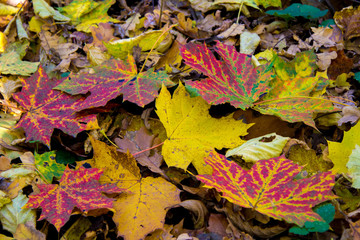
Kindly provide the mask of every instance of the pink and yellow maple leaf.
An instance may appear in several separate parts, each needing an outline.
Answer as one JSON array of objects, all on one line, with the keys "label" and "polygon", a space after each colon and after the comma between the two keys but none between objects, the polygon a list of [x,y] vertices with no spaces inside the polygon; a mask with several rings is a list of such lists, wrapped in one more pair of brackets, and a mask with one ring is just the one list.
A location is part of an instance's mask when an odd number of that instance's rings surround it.
[{"label": "pink and yellow maple leaf", "polygon": [[295,181],[294,178],[303,168],[282,156],[265,160],[257,161],[249,171],[244,170],[237,164],[226,159],[225,156],[212,152],[204,161],[214,169],[212,175],[198,175],[197,178],[205,183],[205,187],[213,188],[223,193],[223,197],[231,202],[240,206],[253,209],[261,213],[272,217],[276,219],[282,220],[302,226],[307,221],[322,221],[321,217],[312,211],[312,207],[322,202],[332,199],[336,197],[331,191],[334,184],[334,174],[330,172],[321,173],[308,178]]},{"label": "pink and yellow maple leaf", "polygon": [[34,195],[30,195],[28,203],[23,207],[30,208],[42,208],[42,213],[39,220],[46,219],[55,226],[58,231],[69,219],[74,207],[76,207],[85,212],[92,209],[103,208],[112,208],[113,204],[113,199],[107,197],[101,194],[102,192],[111,193],[117,193],[123,191],[123,190],[112,184],[101,185],[98,180],[103,171],[95,168],[87,169],[82,167],[78,170],[72,170],[67,167],[64,172],[59,185],[55,184],[43,184],[38,186],[40,193]]},{"label": "pink and yellow maple leaf", "polygon": [[51,89],[61,82],[60,80],[50,79],[41,65],[37,72],[27,79],[21,79],[23,87],[21,92],[13,94],[13,98],[24,108],[24,113],[16,127],[22,127],[26,133],[26,141],[39,141],[50,147],[50,139],[53,132],[54,128],[58,128],[64,132],[75,137],[79,132],[98,128],[96,114],[94,114],[83,116],[77,116],[76,112],[83,110],[79,104],[85,99],[80,96],[72,96],[57,90]]},{"label": "pink and yellow maple leaf", "polygon": [[228,46],[218,41],[215,47],[215,51],[222,57],[223,61],[217,60],[212,52],[204,45],[189,43],[180,47],[181,54],[186,64],[208,76],[206,79],[199,81],[187,82],[187,84],[196,89],[203,98],[210,104],[221,104],[227,102],[236,107],[243,109],[251,107],[253,103],[259,99],[261,95],[269,91],[270,87],[268,86],[271,80],[274,76],[271,64],[267,64],[254,68],[251,62],[251,56],[237,52],[233,46]]}]

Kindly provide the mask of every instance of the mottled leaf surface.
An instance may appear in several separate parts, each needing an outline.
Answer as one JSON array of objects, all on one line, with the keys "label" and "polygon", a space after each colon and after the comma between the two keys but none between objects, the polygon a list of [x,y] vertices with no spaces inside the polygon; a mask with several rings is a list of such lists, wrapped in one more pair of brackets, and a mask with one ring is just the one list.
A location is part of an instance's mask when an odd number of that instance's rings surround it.
[{"label": "mottled leaf surface", "polygon": [[334,174],[330,172],[321,173],[305,179],[294,181],[294,177],[301,171],[302,167],[296,164],[282,156],[265,160],[257,161],[250,170],[246,171],[234,162],[229,161],[222,155],[212,152],[204,161],[214,169],[212,175],[198,175],[197,179],[201,180],[209,188],[214,188],[223,193],[223,197],[231,202],[243,207],[250,208],[276,219],[282,220],[302,226],[307,221],[322,221],[321,217],[312,211],[312,207],[320,203],[334,198],[332,191],[334,184]]},{"label": "mottled leaf surface", "polygon": [[53,177],[60,179],[65,169],[65,165],[57,163],[56,160],[56,151],[49,151],[51,152],[46,152],[42,154],[38,154],[35,152],[34,156],[36,168],[38,169],[41,174],[40,176],[48,183],[52,183]]},{"label": "mottled leaf surface", "polygon": [[267,64],[254,68],[251,62],[251,56],[237,52],[233,46],[228,46],[218,41],[214,49],[221,57],[223,61],[217,60],[212,52],[204,45],[189,43],[180,47],[181,54],[186,64],[208,76],[208,78],[200,81],[187,82],[187,84],[196,89],[207,102],[211,104],[221,104],[227,102],[236,107],[243,109],[251,107],[253,103],[259,99],[261,95],[265,93],[270,89],[268,85],[273,77],[272,64]]},{"label": "mottled leaf surface", "polygon": [[78,75],[70,74],[69,78],[54,88],[74,95],[77,94],[85,94],[91,91],[91,93],[82,104],[88,108],[102,106],[106,104],[110,100],[115,98],[121,94],[123,94],[123,99],[135,103],[141,107],[153,101],[158,95],[158,90],[164,82],[168,87],[175,84],[169,80],[168,76],[165,71],[155,72],[151,70],[137,74],[137,68],[133,57],[129,55],[126,61],[112,59],[100,66],[94,67],[95,73],[83,73]]},{"label": "mottled leaf surface", "polygon": [[332,101],[328,100],[324,98],[320,98],[301,96],[299,97],[293,97],[277,98],[257,103],[253,108],[258,111],[264,114],[268,114],[277,116],[286,121],[291,122],[299,122],[301,121],[310,126],[316,128],[313,118],[314,113],[323,112],[328,112],[339,111],[340,109],[334,106]]},{"label": "mottled leaf surface", "polygon": [[72,212],[75,206],[84,212],[92,209],[103,208],[112,208],[113,204],[113,199],[104,196],[101,192],[112,193],[117,193],[123,190],[111,184],[101,185],[98,181],[103,171],[95,168],[87,169],[82,167],[77,170],[72,170],[67,167],[66,168],[59,184],[49,184],[37,185],[41,193],[30,195],[29,198],[29,202],[23,207],[30,208],[42,208],[42,212],[40,217],[38,220],[46,219],[55,226],[58,231],[69,220],[71,212]]},{"label": "mottled leaf surface", "polygon": [[211,173],[211,168],[203,160],[207,156],[207,152],[211,151],[215,148],[219,149],[236,147],[245,142],[239,137],[247,134],[247,129],[253,124],[246,124],[241,121],[237,121],[231,115],[217,119],[210,116],[209,111],[210,105],[200,97],[191,98],[181,83],[171,98],[170,92],[163,86],[159,96],[156,101],[156,112],[164,126],[168,137],[165,141],[162,147],[162,154],[168,166],[174,166],[186,170],[191,162],[200,174]]},{"label": "mottled leaf surface", "polygon": [[79,0],[81,1],[72,1],[69,5],[59,8],[58,9],[66,16],[70,18],[74,25],[76,25],[76,30],[91,33],[90,27],[96,25],[100,23],[113,22],[119,22],[119,20],[110,17],[107,13],[109,9],[112,5],[116,3],[116,0],[105,0],[100,2],[90,1],[85,1]]},{"label": "mottled leaf surface", "polygon": [[23,116],[17,124],[16,127],[22,127],[26,133],[26,141],[39,141],[49,146],[50,144],[50,139],[53,132],[54,128],[58,128],[64,132],[75,137],[80,132],[86,130],[94,129],[98,127],[96,115],[78,116],[74,113],[81,110],[80,105],[83,98],[69,95],[60,91],[54,90],[52,88],[59,84],[61,81],[49,79],[44,69],[40,67],[37,72],[27,79],[21,79],[23,86],[22,91],[19,93],[13,94],[13,98],[25,109]]},{"label": "mottled leaf surface", "polygon": [[8,74],[17,75],[28,76],[35,72],[36,72],[37,69],[39,65],[39,62],[36,62],[22,61],[20,56],[17,52],[11,51],[12,52],[3,53],[0,57],[0,73],[3,74]]}]

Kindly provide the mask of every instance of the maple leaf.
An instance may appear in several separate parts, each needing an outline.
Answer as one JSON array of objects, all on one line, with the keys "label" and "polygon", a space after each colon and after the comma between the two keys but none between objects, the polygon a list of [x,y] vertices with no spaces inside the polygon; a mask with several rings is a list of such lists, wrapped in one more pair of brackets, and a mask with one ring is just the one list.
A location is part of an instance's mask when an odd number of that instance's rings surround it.
[{"label": "maple leaf", "polygon": [[24,207],[29,208],[42,208],[42,213],[39,220],[46,219],[55,226],[58,231],[69,219],[75,206],[84,212],[92,209],[103,208],[112,208],[113,204],[113,199],[104,196],[101,192],[112,193],[117,193],[123,191],[123,190],[114,185],[101,185],[98,181],[103,170],[97,169],[96,168],[86,169],[82,167],[77,170],[72,170],[68,167],[66,167],[59,185],[55,184],[47,184],[37,185],[41,193],[29,195],[29,200]]},{"label": "maple leaf", "polygon": [[19,93],[13,94],[13,97],[25,110],[24,114],[15,127],[22,127],[26,133],[26,141],[41,141],[49,147],[50,143],[50,139],[54,129],[57,128],[70,135],[74,136],[81,131],[94,129],[98,127],[96,116],[95,114],[91,115],[83,116],[78,117],[75,113],[78,111],[82,110],[79,106],[81,102],[84,98],[72,96],[57,90],[51,90],[54,86],[58,85],[60,81],[54,80],[50,80],[45,71],[42,67],[39,67],[38,71],[29,78],[27,79],[21,79],[23,86],[22,91]]},{"label": "maple leaf", "polygon": [[131,193],[121,194],[114,204],[115,213],[113,219],[118,228],[118,234],[124,236],[126,240],[134,240],[143,239],[148,233],[152,232],[156,229],[163,227],[166,213],[168,208],[181,202],[179,196],[180,190],[174,185],[160,177],[156,178],[150,177],[143,178],[141,175],[135,159],[130,153],[124,153],[117,151],[115,147],[109,146],[102,142],[90,138],[94,149],[94,158],[87,161],[91,166],[104,168],[104,174],[100,177],[100,182],[107,183],[115,183],[119,188],[126,189]]},{"label": "maple leaf", "polygon": [[205,183],[206,188],[214,188],[223,193],[223,197],[233,203],[243,207],[250,208],[279,220],[284,220],[288,222],[303,226],[306,221],[323,221],[319,215],[312,211],[312,207],[322,202],[335,198],[331,190],[334,185],[334,180],[335,174],[331,172],[327,172],[315,175],[310,178],[294,181],[294,177],[301,171],[302,167],[296,164],[282,156],[265,160],[257,161],[249,171],[244,170],[234,162],[229,161],[222,155],[212,151],[204,161],[214,169],[212,175],[199,175],[195,177]]},{"label": "maple leaf", "polygon": [[78,75],[70,74],[70,77],[54,88],[74,95],[77,94],[85,94],[91,91],[91,95],[87,97],[83,104],[89,108],[94,107],[103,106],[110,100],[115,98],[121,94],[123,94],[123,99],[137,104],[142,107],[151,102],[158,96],[158,90],[163,83],[170,87],[176,84],[169,80],[168,76],[165,71],[155,72],[151,70],[137,74],[137,70],[133,56],[129,55],[126,61],[118,60],[109,60],[102,65],[93,68],[96,73],[83,73]]},{"label": "maple leaf", "polygon": [[328,79],[326,73],[322,72],[317,72],[315,75],[316,65],[316,54],[312,51],[307,51],[296,54],[295,58],[292,61],[288,62],[276,55],[273,58],[273,62],[276,76],[270,83],[271,89],[266,95],[263,100],[254,104],[253,108],[258,111],[264,114],[269,114],[277,116],[286,121],[291,122],[297,122],[302,121],[306,124],[315,128],[316,128],[313,118],[314,113],[338,111],[340,109],[333,105],[333,102],[327,99],[321,97],[323,91],[328,84]]},{"label": "maple leaf", "polygon": [[187,82],[187,84],[196,89],[203,98],[210,104],[219,104],[227,102],[236,107],[243,109],[251,107],[253,103],[259,99],[261,95],[267,92],[270,88],[268,85],[273,77],[272,64],[265,64],[255,68],[252,65],[250,56],[237,52],[233,46],[228,46],[218,41],[214,49],[222,58],[224,62],[218,61],[208,48],[204,45],[189,43],[180,47],[181,54],[186,64],[210,77],[200,81]]},{"label": "maple leaf", "polygon": [[313,127],[316,129],[315,123],[313,119],[313,114],[320,112],[328,112],[339,111],[340,109],[333,105],[333,101],[323,98],[319,98],[303,96],[298,97],[294,96],[292,97],[277,98],[269,100],[261,101],[255,104],[254,109],[264,114],[269,114],[277,116],[286,121],[291,122],[299,122],[301,121],[308,125]]},{"label": "maple leaf", "polygon": [[191,98],[186,91],[184,86],[180,83],[178,87],[175,91],[172,98],[168,90],[163,86],[159,96],[156,101],[156,112],[164,126],[168,137],[165,141],[162,148],[162,154],[166,163],[170,166],[174,166],[185,170],[191,162],[200,174],[211,173],[211,169],[203,160],[207,153],[215,148],[219,149],[236,147],[245,142],[239,137],[247,134],[247,129],[253,124],[246,124],[241,121],[236,121],[232,115],[218,119],[212,118],[209,113],[210,105],[200,97]]}]

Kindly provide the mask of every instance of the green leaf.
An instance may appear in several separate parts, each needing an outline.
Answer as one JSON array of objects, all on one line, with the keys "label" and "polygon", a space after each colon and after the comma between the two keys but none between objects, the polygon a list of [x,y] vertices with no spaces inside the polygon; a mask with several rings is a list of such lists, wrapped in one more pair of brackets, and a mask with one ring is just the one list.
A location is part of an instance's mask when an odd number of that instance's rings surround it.
[{"label": "green leaf", "polygon": [[27,209],[26,208],[22,209],[23,206],[27,203],[29,199],[24,195],[20,192],[17,197],[13,199],[11,203],[6,204],[0,211],[0,218],[3,228],[8,231],[14,234],[16,231],[17,226],[22,223],[25,223],[29,221],[35,222],[36,212],[35,210]]},{"label": "green leaf", "polygon": [[41,174],[40,176],[42,176],[47,183],[52,183],[53,177],[60,179],[66,167],[62,164],[58,164],[56,161],[56,151],[49,151],[51,152],[46,152],[42,154],[37,154],[35,151],[35,155],[34,155],[36,168],[38,169]]},{"label": "green leaf", "polygon": [[294,3],[287,8],[283,10],[272,10],[266,11],[266,13],[272,15],[277,16],[283,18],[287,20],[293,19],[297,17],[303,17],[307,19],[316,19],[322,17],[327,14],[328,10],[321,10],[317,8],[310,5],[306,5],[297,3]]},{"label": "green leaf", "polygon": [[85,1],[79,0],[81,1],[73,1],[68,5],[64,7],[58,9],[64,14],[71,19],[72,23],[75,25],[77,30],[89,33],[91,32],[90,27],[97,24],[101,23],[112,22],[116,23],[120,21],[110,17],[107,13],[110,7],[115,4],[116,0],[109,0],[101,1],[97,2],[89,0]]}]

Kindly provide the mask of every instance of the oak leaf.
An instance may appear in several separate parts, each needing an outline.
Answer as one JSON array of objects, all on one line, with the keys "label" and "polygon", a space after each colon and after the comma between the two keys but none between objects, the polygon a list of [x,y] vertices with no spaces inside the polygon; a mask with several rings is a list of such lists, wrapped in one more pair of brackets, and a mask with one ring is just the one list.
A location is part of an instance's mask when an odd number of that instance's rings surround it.
[{"label": "oak leaf", "polygon": [[175,85],[164,71],[158,72],[153,72],[151,69],[145,72],[137,73],[137,68],[133,56],[129,55],[126,61],[118,60],[110,60],[99,66],[94,67],[95,73],[88,73],[76,75],[72,74],[63,82],[54,88],[74,95],[81,94],[91,93],[82,104],[84,106],[88,106],[88,108],[102,106],[106,104],[110,100],[115,98],[121,94],[123,94],[123,99],[137,104],[142,107],[151,102],[158,96],[158,90],[161,86],[162,82],[168,86]]},{"label": "oak leaf", "polygon": [[223,197],[233,203],[246,208],[251,208],[261,213],[279,220],[284,220],[288,222],[303,226],[306,221],[323,221],[319,215],[312,211],[312,207],[322,202],[333,199],[336,197],[332,192],[335,174],[331,172],[327,172],[315,175],[310,178],[294,181],[294,177],[301,171],[302,167],[296,164],[282,156],[265,160],[257,161],[250,170],[246,171],[234,162],[229,161],[222,155],[212,151],[204,161],[214,169],[212,175],[198,175],[197,178],[203,182],[207,188],[214,188],[223,193]]},{"label": "oak leaf", "polygon": [[123,189],[127,189],[129,192],[121,194],[114,204],[114,208],[116,212],[113,219],[118,228],[118,234],[124,236],[126,240],[134,240],[143,239],[149,233],[159,228],[163,228],[166,213],[168,208],[180,202],[179,194],[180,190],[174,185],[160,177],[156,178],[150,177],[143,178],[141,175],[135,159],[130,153],[124,153],[117,151],[115,147],[108,146],[104,143],[91,138],[94,151],[94,158],[87,161],[94,167],[104,167],[104,174],[99,180],[104,183],[112,183]]},{"label": "oak leaf", "polygon": [[240,53],[232,46],[228,46],[218,41],[214,50],[222,57],[223,62],[216,59],[211,50],[204,45],[191,43],[181,46],[180,51],[183,58],[186,64],[208,76],[208,78],[200,81],[186,82],[191,88],[195,88],[206,101],[211,104],[221,104],[227,102],[236,107],[244,109],[251,107],[253,103],[259,99],[261,95],[270,90],[269,84],[273,76],[272,68],[272,64],[265,64],[256,68],[252,67],[251,57],[245,54]]},{"label": "oak leaf", "polygon": [[58,81],[49,79],[49,78],[44,69],[40,67],[37,72],[27,79],[21,79],[23,86],[22,91],[19,93],[13,94],[13,98],[25,109],[23,116],[17,124],[16,127],[22,127],[26,133],[26,141],[39,141],[50,147],[50,139],[54,129],[57,128],[68,134],[73,136],[82,131],[98,128],[96,116],[95,114],[84,116],[77,116],[75,112],[82,110],[79,105],[83,99],[79,96],[75,97],[59,91],[51,89],[60,83]]},{"label": "oak leaf", "polygon": [[68,167],[66,167],[59,185],[55,184],[47,184],[37,185],[41,193],[29,195],[29,200],[24,207],[27,208],[42,208],[42,212],[40,217],[38,220],[46,219],[55,226],[58,231],[69,220],[71,213],[75,206],[84,212],[92,209],[103,208],[112,208],[113,204],[113,199],[104,196],[101,192],[112,193],[117,193],[123,190],[113,185],[107,184],[102,186],[98,181],[103,171],[95,168],[87,169],[82,167],[77,170],[72,170]]},{"label": "oak leaf", "polygon": [[212,118],[209,113],[210,105],[200,97],[191,98],[188,92],[186,92],[185,88],[181,83],[175,91],[172,98],[166,87],[163,87],[156,101],[156,112],[164,126],[168,137],[165,141],[162,148],[162,154],[167,165],[177,167],[186,170],[191,162],[199,173],[205,174],[211,172],[211,168],[202,160],[207,156],[207,152],[214,149],[231,148],[241,145],[245,141],[239,138],[247,134],[247,129],[253,124],[246,124],[241,121],[236,121],[232,115],[218,119]]}]

